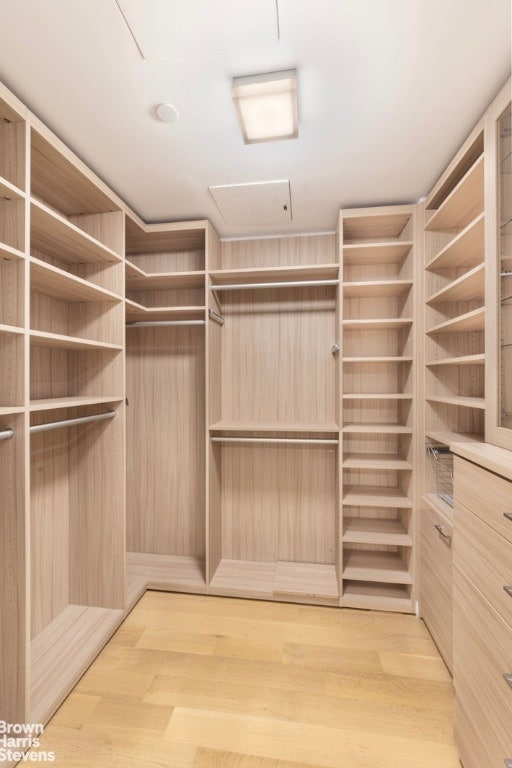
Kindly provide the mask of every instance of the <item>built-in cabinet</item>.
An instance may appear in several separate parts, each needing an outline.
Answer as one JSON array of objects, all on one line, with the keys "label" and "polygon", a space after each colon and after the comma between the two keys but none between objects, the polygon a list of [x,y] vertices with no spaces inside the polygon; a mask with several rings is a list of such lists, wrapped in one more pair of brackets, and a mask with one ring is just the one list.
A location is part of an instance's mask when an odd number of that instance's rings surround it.
[{"label": "built-in cabinet", "polygon": [[[221,241],[208,221],[145,224],[4,88],[0,89],[0,440],[1,525],[0,550],[0,719],[46,721],[145,589],[150,588],[404,612],[420,611],[456,680],[458,742],[467,768],[509,751],[505,728],[492,748],[473,734],[485,731],[494,700],[475,702],[473,691],[500,667],[507,667],[508,590],[493,592],[499,579],[508,581],[509,509],[496,517],[491,504],[478,505],[478,491],[494,487],[503,457],[490,465],[486,441],[510,447],[509,331],[512,288],[510,250],[510,94],[505,87],[423,203],[341,210],[336,233]],[[451,445],[463,456],[452,514],[453,490],[440,486],[440,470],[451,483]],[[497,639],[485,649],[485,666],[473,670],[473,660],[483,648],[482,627],[493,625]],[[472,498],[466,489],[484,472]],[[501,679],[497,701],[509,701]]]}]

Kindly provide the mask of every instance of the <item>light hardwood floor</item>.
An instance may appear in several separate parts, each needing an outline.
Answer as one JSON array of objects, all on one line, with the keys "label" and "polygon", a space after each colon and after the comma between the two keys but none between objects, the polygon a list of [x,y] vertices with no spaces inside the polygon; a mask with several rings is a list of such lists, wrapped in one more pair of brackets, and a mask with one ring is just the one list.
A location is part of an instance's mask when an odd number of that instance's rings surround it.
[{"label": "light hardwood floor", "polygon": [[39,749],[56,751],[56,767],[74,768],[309,768],[460,768],[452,736],[452,681],[423,623],[415,616],[154,592],[147,592],[47,726]]}]

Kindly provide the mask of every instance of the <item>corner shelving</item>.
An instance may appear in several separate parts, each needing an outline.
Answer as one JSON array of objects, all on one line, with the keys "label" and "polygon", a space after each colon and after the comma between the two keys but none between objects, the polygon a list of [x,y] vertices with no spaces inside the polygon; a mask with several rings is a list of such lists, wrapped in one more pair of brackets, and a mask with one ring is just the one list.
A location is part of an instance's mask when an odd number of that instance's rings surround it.
[{"label": "corner shelving", "polygon": [[340,225],[343,267],[343,385],[341,394],[343,450],[340,468],[343,474],[342,506],[342,531],[343,553],[341,606],[370,607],[401,611],[411,611],[414,588],[413,549],[414,510],[414,382],[415,372],[414,305],[414,206],[342,211]]},{"label": "corner shelving", "polygon": [[[425,366],[425,423],[427,443],[447,445],[459,435],[471,435],[475,440],[483,439],[485,403],[484,394],[485,364],[485,242],[483,130],[473,134],[425,202]],[[427,467],[426,476],[432,476]]]}]

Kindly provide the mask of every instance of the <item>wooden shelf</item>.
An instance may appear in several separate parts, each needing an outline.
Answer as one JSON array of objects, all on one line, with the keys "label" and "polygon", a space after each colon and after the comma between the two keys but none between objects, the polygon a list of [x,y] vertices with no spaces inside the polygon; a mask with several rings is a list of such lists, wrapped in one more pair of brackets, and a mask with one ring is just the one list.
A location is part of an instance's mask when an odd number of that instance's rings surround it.
[{"label": "wooden shelf", "polygon": [[139,579],[145,583],[144,589],[166,590],[179,592],[206,593],[205,570],[204,558],[186,556],[153,554],[128,552],[126,556],[127,579]]},{"label": "wooden shelf", "polygon": [[35,412],[68,408],[84,407],[94,405],[117,403],[123,402],[124,398],[122,397],[67,397],[32,400],[30,403],[30,412]]},{"label": "wooden shelf", "polygon": [[427,396],[426,399],[429,402],[451,405],[455,406],[472,408],[485,410],[485,398],[481,397],[453,396]]},{"label": "wooden shelf", "polygon": [[485,293],[485,264],[479,264],[463,275],[438,291],[425,301],[426,303],[434,305],[440,303],[451,302],[470,301],[479,299],[483,301]]},{"label": "wooden shelf", "polygon": [[[132,291],[142,290],[146,291],[153,290],[168,290],[192,288],[202,288],[205,283],[205,271],[147,273],[131,264],[129,269],[126,261],[126,289]],[[138,271],[134,275],[134,269]]]},{"label": "wooden shelf", "polygon": [[355,240],[390,239],[398,238],[411,218],[411,213],[379,213],[376,211],[370,214],[366,208],[361,214],[343,216],[343,243]]},{"label": "wooden shelf", "polygon": [[440,512],[451,521],[453,518],[453,509],[447,502],[440,498],[437,494],[433,493],[429,493],[422,496],[422,501],[428,505],[436,512]]},{"label": "wooden shelf", "polygon": [[400,329],[411,325],[413,322],[413,318],[396,318],[380,319],[343,319],[343,330],[383,330]]},{"label": "wooden shelf", "polygon": [[37,292],[55,298],[75,302],[93,302],[104,301],[114,303],[122,301],[121,297],[88,281],[73,275],[59,268],[35,258],[30,257],[30,287]]},{"label": "wooden shelf", "polygon": [[11,260],[21,260],[25,258],[25,254],[20,250],[1,242],[0,243],[0,259]]},{"label": "wooden shelf", "polygon": [[427,330],[427,334],[444,333],[459,333],[473,331],[483,331],[485,327],[485,307],[481,307],[458,316],[438,324]]},{"label": "wooden shelf", "polygon": [[356,243],[343,246],[343,262],[345,266],[362,265],[376,265],[401,263],[408,254],[413,245],[413,241],[390,241],[392,242],[370,243]]},{"label": "wooden shelf", "polygon": [[306,598],[317,600],[339,600],[338,582],[334,565],[279,561],[276,566],[273,589],[274,596],[284,596]]},{"label": "wooden shelf", "polygon": [[412,502],[405,496],[400,488],[383,486],[372,486],[344,485],[343,494],[343,506],[350,506],[376,507],[389,508],[412,508]]},{"label": "wooden shelf", "polygon": [[35,346],[41,346],[49,348],[75,350],[123,350],[122,345],[117,345],[105,343],[93,340],[83,339],[59,334],[30,330],[30,343]]},{"label": "wooden shelf", "polygon": [[210,432],[230,432],[241,433],[268,432],[291,433],[305,433],[329,435],[338,435],[339,431],[339,427],[335,422],[330,423],[272,422],[235,422],[224,420],[211,424],[209,427]]},{"label": "wooden shelf", "polygon": [[13,326],[5,324],[0,324],[0,333],[4,333],[22,335],[24,334],[24,329],[17,326]]},{"label": "wooden shelf", "polygon": [[363,454],[345,453],[342,465],[344,469],[392,470],[412,470],[412,464],[401,457],[397,455],[377,454]]},{"label": "wooden shelf", "polygon": [[404,435],[408,434],[412,434],[412,428],[406,426],[390,423],[374,423],[368,424],[352,423],[348,423],[343,426],[342,431],[345,434],[400,434]]},{"label": "wooden shelf", "polygon": [[24,406],[0,406],[0,416],[6,416],[23,413],[25,409]]},{"label": "wooden shelf", "polygon": [[31,689],[29,722],[45,723],[68,694],[86,669],[123,620],[124,612],[120,610],[69,605],[31,641]]},{"label": "wooden shelf", "polygon": [[434,256],[426,266],[427,270],[434,271],[438,269],[467,267],[469,268],[479,264],[483,264],[485,251],[484,234],[485,215],[481,213],[472,221],[455,237]]},{"label": "wooden shelf", "polygon": [[345,582],[343,586],[343,595],[341,601],[341,606],[348,608],[357,608],[370,610],[391,611],[410,613],[412,610],[412,601],[406,585],[380,584],[361,582]]},{"label": "wooden shelf", "polygon": [[343,363],[351,364],[364,363],[410,363],[413,361],[413,357],[394,356],[388,357],[380,357],[377,356],[373,357],[343,357]]},{"label": "wooden shelf", "polygon": [[161,307],[146,307],[126,298],[126,318],[127,322],[131,322],[169,320],[204,320],[205,316],[205,306]]},{"label": "wooden shelf", "polygon": [[426,226],[427,231],[451,232],[463,229],[482,212],[484,203],[484,158],[482,154],[434,213]]},{"label": "wooden shelf", "polygon": [[344,558],[343,579],[358,581],[390,583],[397,584],[412,584],[412,577],[399,554],[395,553],[372,551],[368,552],[361,550],[344,551]]},{"label": "wooden shelf", "polygon": [[409,290],[412,286],[412,280],[374,280],[376,281],[344,282],[343,285],[344,298],[361,298],[382,297],[397,296]]},{"label": "wooden shelf", "polygon": [[10,182],[5,178],[0,176],[0,198],[8,200],[23,200],[25,197],[25,193],[15,185]]},{"label": "wooden shelf", "polygon": [[413,396],[411,394],[399,393],[344,393],[341,397],[345,400],[412,400]]},{"label": "wooden shelf", "polygon": [[139,277],[144,278],[148,275],[145,271],[127,259],[125,261],[125,277],[127,281],[131,277]]},{"label": "wooden shelf", "polygon": [[456,365],[460,366],[473,365],[484,365],[486,356],[484,352],[479,354],[458,356],[458,357],[444,358],[427,362],[425,366],[430,367]]},{"label": "wooden shelf", "polygon": [[446,430],[429,430],[426,431],[426,437],[436,443],[440,443],[448,446],[453,442],[474,442],[479,443],[484,441],[483,435],[476,433],[463,433]]},{"label": "wooden shelf", "polygon": [[373,545],[402,546],[412,546],[412,539],[399,520],[377,519],[372,518],[344,517],[343,526],[344,526],[343,543],[351,543]]},{"label": "wooden shelf", "polygon": [[259,597],[263,599],[268,599],[273,597],[274,582],[276,563],[271,562],[244,561],[223,559],[218,566],[208,588],[208,594],[226,594],[237,597]]},{"label": "wooden shelf", "polygon": [[307,280],[308,281],[338,279],[340,265],[335,263],[325,264],[289,267],[255,268],[220,270],[210,270],[209,275],[213,285],[220,284],[283,282]]},{"label": "wooden shelf", "polygon": [[118,263],[122,261],[121,257],[112,250],[43,204],[38,201],[32,200],[31,205],[31,246],[66,263],[92,263],[97,262]]}]

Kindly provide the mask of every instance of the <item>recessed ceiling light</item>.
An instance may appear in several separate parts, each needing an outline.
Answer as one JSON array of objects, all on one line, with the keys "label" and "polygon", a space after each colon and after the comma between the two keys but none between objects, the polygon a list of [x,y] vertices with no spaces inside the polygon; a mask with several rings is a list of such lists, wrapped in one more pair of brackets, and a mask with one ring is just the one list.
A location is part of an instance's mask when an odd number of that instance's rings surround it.
[{"label": "recessed ceiling light", "polygon": [[244,77],[233,78],[232,95],[245,144],[298,138],[297,83],[297,70],[282,71]]},{"label": "recessed ceiling light", "polygon": [[162,121],[166,123],[173,123],[177,121],[178,117],[178,111],[170,104],[160,103],[156,108],[156,114],[158,118]]}]

